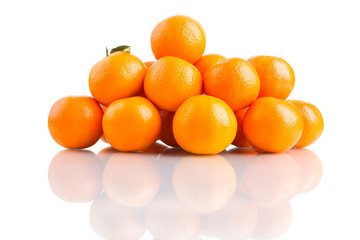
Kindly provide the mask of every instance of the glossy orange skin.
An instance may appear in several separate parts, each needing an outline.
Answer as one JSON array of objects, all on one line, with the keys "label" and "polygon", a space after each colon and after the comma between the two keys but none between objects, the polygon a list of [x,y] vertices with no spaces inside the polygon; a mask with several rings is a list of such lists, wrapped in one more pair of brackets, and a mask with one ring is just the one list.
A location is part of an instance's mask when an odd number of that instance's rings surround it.
[{"label": "glossy orange skin", "polygon": [[192,63],[196,62],[203,54],[205,50],[206,42],[206,38],[205,33],[202,27],[199,22],[186,16],[177,15],[165,19],[156,25],[152,32],[151,37],[151,47],[156,60],[166,56],[171,56],[178,57]]},{"label": "glossy orange skin", "polygon": [[173,120],[175,113],[167,111],[160,111],[160,113],[162,120],[162,125],[160,134],[159,139],[164,143],[170,146],[175,147],[179,147],[179,146],[175,139],[173,132]]},{"label": "glossy orange skin", "polygon": [[144,79],[146,72],[146,67],[137,57],[129,53],[123,52],[116,52],[111,54],[100,61],[93,66],[90,72],[89,79],[89,87],[92,95],[97,101],[106,106],[107,106],[117,99],[125,98],[135,96],[141,93]]},{"label": "glossy orange skin", "polygon": [[316,141],[321,135],[323,131],[324,127],[324,123],[322,115],[318,108],[316,108],[313,104],[304,102],[305,101],[293,100],[289,100],[289,102],[290,102],[296,106],[300,112],[302,116],[304,124],[304,127],[302,135],[298,142],[295,145],[295,147],[302,148],[310,145]]},{"label": "glossy orange skin", "polygon": [[243,132],[243,130],[242,125],[244,116],[248,108],[243,108],[245,109],[241,109],[235,112],[234,112],[237,119],[237,133],[235,138],[232,144],[238,147],[250,147],[251,145],[246,138]]},{"label": "glossy orange skin", "polygon": [[295,84],[295,76],[294,72],[292,68],[284,59],[276,57],[268,56],[254,56],[247,61],[254,66],[259,76],[261,85],[260,89],[259,98],[264,97],[273,97],[283,99],[285,99],[289,96],[293,89]]},{"label": "glossy orange skin", "polygon": [[200,72],[203,78],[208,69],[215,64],[225,59],[225,57],[217,54],[206,54],[208,55],[203,55],[198,61],[194,63],[194,65]]},{"label": "glossy orange skin", "polygon": [[103,112],[100,106],[94,98],[83,96],[70,96],[59,99],[51,108],[48,118],[48,125],[49,131],[53,139],[60,145],[66,148],[75,149],[86,148],[92,146],[98,141],[102,134],[102,120]]},{"label": "glossy orange skin", "polygon": [[160,59],[152,65],[152,67],[147,72],[144,83],[144,89],[146,97],[154,103],[155,105],[164,110],[175,112],[177,108],[181,105],[181,103],[190,97],[201,94],[202,90],[202,81],[200,72],[191,64],[179,58],[169,56]]},{"label": "glossy orange skin", "polygon": [[204,90],[207,95],[214,96],[223,100],[230,106],[233,111],[235,111],[249,106],[252,102],[256,100],[258,96],[260,88],[260,80],[253,66],[243,59],[237,58],[233,58],[229,59],[226,59],[210,67],[205,74],[203,79],[204,85]]},{"label": "glossy orange skin", "polygon": [[303,121],[301,115],[296,106],[284,100],[271,97],[265,97],[257,100],[249,107],[243,119],[243,131],[246,137],[252,146],[266,152],[283,152],[289,150],[297,143],[301,136],[303,129]]},{"label": "glossy orange skin", "polygon": [[133,151],[145,149],[151,146],[158,138],[161,126],[161,120],[159,112],[151,102],[145,98],[141,97],[132,97],[118,100],[109,105],[103,117],[103,130],[106,138],[112,147],[120,151]]},{"label": "glossy orange skin", "polygon": [[198,154],[216,154],[226,149],[231,144],[235,137],[237,128],[237,123],[235,115],[229,106],[223,101],[217,98],[205,95],[198,95],[190,98],[183,103],[176,112],[173,121],[173,130],[176,141],[183,149],[191,153]]}]

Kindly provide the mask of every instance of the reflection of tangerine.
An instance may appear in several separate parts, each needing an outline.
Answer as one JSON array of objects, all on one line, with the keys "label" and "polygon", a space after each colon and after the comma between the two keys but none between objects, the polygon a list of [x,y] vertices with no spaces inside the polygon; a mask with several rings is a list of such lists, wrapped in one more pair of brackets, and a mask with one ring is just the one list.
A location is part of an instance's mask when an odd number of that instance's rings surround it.
[{"label": "reflection of tangerine", "polygon": [[161,152],[157,160],[156,159],[156,163],[160,172],[161,178],[161,190],[159,191],[173,191],[173,176],[174,170],[176,166],[181,160],[184,157],[190,155],[182,149],[180,148],[171,148],[169,147]]},{"label": "reflection of tangerine", "polygon": [[90,211],[90,223],[95,232],[106,239],[115,239],[130,240],[139,239],[144,233],[146,229],[143,217],[143,213],[140,209],[132,208],[125,207],[117,204],[110,200],[106,194],[102,194],[102,195],[93,201]]},{"label": "reflection of tangerine", "polygon": [[105,163],[110,159],[113,154],[118,153],[118,151],[111,147],[106,147],[108,148],[105,148],[98,152],[98,158],[99,156],[101,160],[104,164]]},{"label": "reflection of tangerine", "polygon": [[186,157],[179,162],[176,167],[174,172],[173,181],[174,190],[181,203],[193,210],[200,212],[210,212],[222,208],[229,200],[235,192],[236,184],[236,175],[231,165],[221,155],[203,156],[199,156],[195,155]]},{"label": "reflection of tangerine", "polygon": [[242,178],[243,172],[244,169],[247,163],[252,160],[255,154],[258,154],[258,152],[251,148],[233,148],[233,149],[223,152],[220,155],[224,157],[232,166],[233,167],[236,174],[237,180],[237,186],[236,190],[245,193],[245,189]]},{"label": "reflection of tangerine", "polygon": [[243,175],[242,177],[246,192],[249,196],[258,205],[264,207],[272,207],[290,200],[297,192],[297,188],[299,180],[300,172],[298,165],[292,157],[285,153],[279,154],[256,154],[253,159],[249,161],[243,171]]},{"label": "reflection of tangerine", "polygon": [[258,223],[255,230],[250,237],[257,239],[272,239],[281,236],[289,227],[291,223],[292,219],[292,210],[288,201],[276,207],[270,208],[258,208]]},{"label": "reflection of tangerine", "polygon": [[145,209],[145,221],[148,228],[150,232],[154,235],[155,239],[162,240],[181,240],[188,239],[194,236],[197,232],[199,228],[200,222],[199,215],[195,212],[188,209],[181,204],[178,200],[173,193],[165,193],[157,196]]},{"label": "reflection of tangerine", "polygon": [[322,174],[322,164],[318,156],[312,151],[308,149],[304,148],[305,149],[292,149],[289,153],[295,160],[298,164],[300,168],[300,179],[299,184],[298,193],[303,193],[308,192],[312,190],[317,186],[320,181]]},{"label": "reflection of tangerine", "polygon": [[249,199],[246,195],[240,193],[236,193],[233,197],[227,204],[225,207],[215,212],[207,213],[202,216],[201,229],[201,234],[207,236],[217,237],[217,239],[238,239],[243,240],[247,239],[255,229],[257,222],[258,215],[257,212],[257,208],[253,201]]},{"label": "reflection of tangerine", "polygon": [[159,153],[168,148],[167,147],[167,146],[161,143],[157,142],[154,143],[154,144],[147,148],[142,150],[136,151],[138,152],[147,154],[152,156],[156,158]]},{"label": "reflection of tangerine", "polygon": [[92,151],[78,150],[64,150],[56,154],[50,164],[48,172],[48,177],[50,185],[54,193],[60,198],[69,202],[85,202],[93,200],[99,193],[102,187],[102,175],[103,165],[98,157]]},{"label": "reflection of tangerine", "polygon": [[103,184],[104,190],[112,200],[119,204],[130,207],[142,207],[151,201],[158,192],[160,185],[160,178],[158,170],[155,165],[153,159],[149,156],[139,153],[115,153],[108,161],[105,167],[103,175]]}]

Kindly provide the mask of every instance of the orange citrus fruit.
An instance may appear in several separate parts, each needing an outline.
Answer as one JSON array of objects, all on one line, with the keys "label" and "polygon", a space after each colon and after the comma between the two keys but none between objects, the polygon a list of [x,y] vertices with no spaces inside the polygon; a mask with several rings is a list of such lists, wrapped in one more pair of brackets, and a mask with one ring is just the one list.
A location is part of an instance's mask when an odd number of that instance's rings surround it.
[{"label": "orange citrus fruit", "polygon": [[162,120],[162,125],[160,135],[159,137],[162,142],[170,146],[175,147],[179,147],[174,137],[173,130],[173,121],[174,115],[175,113],[167,111],[160,111],[160,113]]},{"label": "orange citrus fruit", "polygon": [[164,57],[155,62],[148,71],[144,83],[144,89],[146,97],[152,101],[155,105],[164,110],[175,112],[177,108],[181,105],[181,103],[190,97],[201,94],[202,88],[202,81],[200,72],[191,64],[179,58],[168,56],[169,57]]},{"label": "orange citrus fruit", "polygon": [[112,147],[120,151],[133,151],[145,149],[151,146],[157,139],[159,135],[161,126],[161,120],[159,112],[151,102],[145,98],[141,97],[131,97],[117,100],[108,106],[103,118],[103,130],[106,138]]},{"label": "orange citrus fruit", "polygon": [[255,56],[247,60],[255,67],[260,79],[260,90],[259,97],[273,97],[282,99],[286,99],[292,91],[294,87],[295,81],[295,77],[294,72],[292,68],[284,59],[276,57],[268,56]]},{"label": "orange citrus fruit", "polygon": [[173,130],[176,141],[183,149],[191,153],[200,154],[215,154],[220,152],[227,148],[231,144],[235,137],[237,128],[237,123],[235,115],[229,106],[222,100],[214,97],[203,95],[199,95],[187,99],[178,109],[175,114],[173,121]]},{"label": "orange citrus fruit", "polygon": [[[100,136],[100,140],[101,140],[106,143],[108,143],[108,142],[105,137],[103,133],[101,137]],[[104,113],[106,111],[107,107],[101,104],[100,105]]]},{"label": "orange citrus fruit", "polygon": [[271,97],[265,97],[257,100],[249,107],[243,119],[243,129],[245,136],[253,147],[268,152],[283,152],[289,150],[297,143],[301,136],[303,129],[303,121],[300,113],[296,106],[284,100]]},{"label": "orange citrus fruit", "polygon": [[260,87],[260,83],[259,78],[253,66],[243,59],[237,58],[233,58],[229,59],[226,59],[210,67],[204,75],[204,90],[207,95],[214,96],[223,100],[235,111],[244,108],[248,106],[257,99]]},{"label": "orange citrus fruit", "polygon": [[142,91],[143,82],[146,72],[146,67],[137,57],[129,53],[120,51],[111,54],[94,65],[91,70],[89,78],[89,87],[92,95],[97,101],[106,106],[118,99],[130,97],[137,95]]},{"label": "orange citrus fruit", "polygon": [[202,76],[203,78],[204,76],[204,75],[209,68],[215,64],[225,59],[225,57],[217,54],[206,54],[208,55],[203,55],[198,61],[194,63],[194,65],[200,72]]},{"label": "orange citrus fruit", "polygon": [[244,116],[248,108],[243,108],[245,109],[241,109],[235,112],[235,115],[237,119],[237,133],[235,138],[232,144],[238,147],[250,147],[251,145],[246,138],[243,132],[243,130],[242,125]]},{"label": "orange citrus fruit", "polygon": [[300,112],[302,116],[304,124],[304,127],[302,135],[298,142],[294,146],[300,148],[305,147],[312,144],[313,143],[320,137],[322,133],[324,128],[324,124],[322,115],[318,108],[317,108],[312,104],[297,100],[290,100],[289,102],[293,103],[298,109]]},{"label": "orange citrus fruit", "polygon": [[60,145],[64,147],[73,149],[90,147],[98,141],[102,134],[102,123],[103,112],[100,106],[94,98],[83,96],[70,96],[59,99],[51,108],[48,118],[48,128],[53,139]]},{"label": "orange citrus fruit", "polygon": [[148,62],[144,62],[144,64],[146,68],[147,69],[148,69],[152,66],[155,61],[146,61]]},{"label": "orange citrus fruit", "polygon": [[195,20],[191,18],[186,16],[177,15],[165,19],[156,25],[152,32],[151,37],[151,47],[156,60],[166,56],[171,56],[178,57],[192,63],[196,62],[203,54],[205,50],[206,40],[205,33],[200,23]]}]

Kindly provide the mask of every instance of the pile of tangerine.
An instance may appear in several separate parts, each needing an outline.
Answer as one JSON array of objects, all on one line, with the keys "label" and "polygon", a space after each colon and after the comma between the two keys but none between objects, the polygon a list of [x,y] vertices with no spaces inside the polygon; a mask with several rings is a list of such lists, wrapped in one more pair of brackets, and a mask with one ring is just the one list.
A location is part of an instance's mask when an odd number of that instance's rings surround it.
[{"label": "pile of tangerine", "polygon": [[239,58],[228,58],[215,54],[203,55],[206,43],[205,32],[198,22],[186,16],[171,16],[160,22],[154,29],[151,35],[151,48],[157,61],[144,63],[138,58],[131,54],[129,46],[121,46],[112,50],[106,57],[94,65],[89,75],[89,88],[93,97],[79,96],[68,96],[57,101],[51,109],[48,120],[50,134],[57,143],[66,148],[87,148],[96,143],[100,138],[119,151],[138,151],[148,148],[159,139],[169,146],[178,147],[195,154],[215,154],[221,152],[231,144],[241,147],[252,147],[267,152],[283,152],[295,147],[305,147],[316,141],[323,131],[323,121],[321,113],[314,105],[301,101],[285,100],[294,89],[295,77],[292,67],[283,59],[270,56],[256,56],[246,60]]}]

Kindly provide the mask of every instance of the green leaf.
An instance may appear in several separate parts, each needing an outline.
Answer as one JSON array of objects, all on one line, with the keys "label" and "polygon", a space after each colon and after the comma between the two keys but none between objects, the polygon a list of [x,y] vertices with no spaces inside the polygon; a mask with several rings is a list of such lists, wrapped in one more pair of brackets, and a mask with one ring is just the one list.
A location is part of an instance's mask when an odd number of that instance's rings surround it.
[{"label": "green leaf", "polygon": [[120,46],[119,46],[115,48],[111,49],[110,54],[114,53],[115,52],[122,51],[130,53],[131,47],[127,45],[122,45]]},{"label": "green leaf", "polygon": [[109,52],[107,46],[106,49],[106,58],[109,54]]}]

